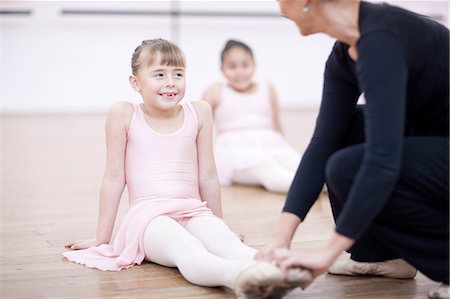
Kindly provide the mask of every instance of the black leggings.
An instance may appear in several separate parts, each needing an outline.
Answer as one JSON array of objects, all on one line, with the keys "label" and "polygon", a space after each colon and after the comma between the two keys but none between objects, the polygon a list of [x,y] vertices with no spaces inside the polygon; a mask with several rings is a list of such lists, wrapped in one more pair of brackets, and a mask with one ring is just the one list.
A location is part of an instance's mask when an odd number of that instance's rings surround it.
[{"label": "black leggings", "polygon": [[[449,284],[449,139],[445,137],[433,137],[417,136],[415,137],[405,137],[401,173],[394,189],[386,205],[365,233],[360,237],[349,251],[353,260],[364,262],[375,262],[398,258],[404,259],[432,280]],[[329,192],[333,215],[336,222],[343,207],[364,155],[364,139],[362,110],[358,109],[355,114],[346,143],[343,148],[332,155],[327,163],[326,174],[326,182]]]}]

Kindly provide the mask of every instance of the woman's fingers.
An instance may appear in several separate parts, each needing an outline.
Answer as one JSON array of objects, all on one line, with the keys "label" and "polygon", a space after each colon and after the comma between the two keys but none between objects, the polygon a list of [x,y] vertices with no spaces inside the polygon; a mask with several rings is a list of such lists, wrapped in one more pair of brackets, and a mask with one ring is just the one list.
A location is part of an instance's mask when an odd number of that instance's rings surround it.
[{"label": "woman's fingers", "polygon": [[301,266],[301,259],[300,261],[295,257],[291,256],[289,257],[285,257],[277,261],[280,267],[283,271],[287,271],[289,268]]},{"label": "woman's fingers", "polygon": [[274,256],[273,249],[265,249],[267,248],[259,250],[255,256],[256,261],[257,260],[261,260],[270,262],[274,260]]}]

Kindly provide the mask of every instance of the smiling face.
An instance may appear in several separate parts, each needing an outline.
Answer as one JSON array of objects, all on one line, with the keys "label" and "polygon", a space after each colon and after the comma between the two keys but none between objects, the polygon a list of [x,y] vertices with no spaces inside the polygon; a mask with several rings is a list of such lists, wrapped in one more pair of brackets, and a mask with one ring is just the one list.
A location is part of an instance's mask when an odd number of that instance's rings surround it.
[{"label": "smiling face", "polygon": [[249,90],[252,86],[252,80],[255,70],[255,64],[252,55],[246,50],[241,47],[237,46],[233,46],[223,55],[223,59],[221,69],[230,86],[234,89],[241,92],[245,92]]},{"label": "smiling face", "polygon": [[162,59],[161,54],[159,52],[151,64],[142,66],[138,71],[136,75],[133,75],[132,84],[133,88],[141,94],[143,99],[144,103],[160,110],[165,110],[173,108],[182,100],[185,94],[186,87],[185,74],[185,68],[181,66],[174,66],[161,63]]},{"label": "smiling face", "polygon": [[133,89],[141,94],[145,106],[149,109],[163,111],[167,111],[175,107],[184,98],[186,86],[185,77],[185,58],[180,48],[171,42],[161,39],[144,40],[135,50],[132,57],[131,64],[132,74],[129,79]]}]

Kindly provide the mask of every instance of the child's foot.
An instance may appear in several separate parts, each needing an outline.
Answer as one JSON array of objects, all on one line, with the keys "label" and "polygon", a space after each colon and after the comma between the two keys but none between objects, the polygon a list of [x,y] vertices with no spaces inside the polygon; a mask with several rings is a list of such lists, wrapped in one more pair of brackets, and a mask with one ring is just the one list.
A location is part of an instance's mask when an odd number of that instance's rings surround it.
[{"label": "child's foot", "polygon": [[296,287],[300,287],[303,288],[311,282],[313,278],[311,272],[307,270],[300,268],[291,268],[288,272],[287,276],[285,279],[286,283]]},{"label": "child's foot", "polygon": [[[300,268],[290,268],[285,279],[286,283],[291,284],[296,287],[300,287],[303,288],[312,281],[312,275],[310,271]],[[280,249],[276,249],[274,253],[277,260],[280,259],[289,257],[291,254],[290,250],[286,248],[278,248]]]},{"label": "child's foot", "polygon": [[247,299],[266,298],[274,288],[274,285],[280,284],[284,279],[283,275],[279,268],[272,264],[267,262],[256,262],[242,271],[237,277],[235,285],[235,292],[238,299]]},{"label": "child's foot", "polygon": [[287,275],[284,279],[284,281],[280,286],[275,286],[270,294],[267,298],[281,298],[294,289],[298,287],[304,288],[308,284],[312,281],[312,275],[310,271],[299,268],[293,268],[288,271]]},{"label": "child's foot", "polygon": [[435,289],[431,290],[428,294],[428,298],[431,299],[449,299],[450,297],[450,289],[449,285],[442,284],[442,285]]},{"label": "child's foot", "polygon": [[304,271],[296,268],[288,273],[287,277],[285,277],[280,269],[272,263],[258,261],[242,271],[237,277],[235,285],[235,292],[238,299],[277,298],[281,298],[294,288],[301,286],[309,282],[311,278],[309,271]]},{"label": "child's foot", "polygon": [[416,276],[417,270],[405,261],[401,259],[396,259],[380,262],[357,262],[350,259],[345,259],[347,260],[338,261],[328,269],[328,273],[332,274],[341,275],[366,275],[381,276],[390,278],[403,279],[411,279]]}]

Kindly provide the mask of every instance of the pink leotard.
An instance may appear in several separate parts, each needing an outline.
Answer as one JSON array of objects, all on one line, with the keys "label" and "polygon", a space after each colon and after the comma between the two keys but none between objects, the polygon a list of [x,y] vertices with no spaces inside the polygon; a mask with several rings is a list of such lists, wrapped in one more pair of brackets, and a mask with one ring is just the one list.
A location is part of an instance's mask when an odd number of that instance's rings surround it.
[{"label": "pink leotard", "polygon": [[181,103],[184,114],[184,120],[181,128],[174,133],[166,134],[158,133],[151,128],[145,119],[143,110],[138,104],[135,107],[127,137],[125,164],[126,182],[129,195],[129,207],[116,236],[113,245],[105,244],[87,249],[62,253],[68,260],[103,270],[119,270],[130,267],[136,264],[141,264],[145,257],[143,246],[143,236],[146,226],[151,220],[160,215],[166,215],[175,219],[182,223],[191,217],[202,215],[212,215],[211,210],[206,207],[206,202],[200,200],[198,178],[197,139],[198,129],[198,122],[195,110],[190,102]]},{"label": "pink leotard", "polygon": [[257,130],[274,130],[272,105],[267,84],[257,84],[257,90],[251,93],[241,93],[236,91],[227,84],[223,84],[222,87],[219,103],[214,111],[215,125],[219,134],[234,131]]}]

